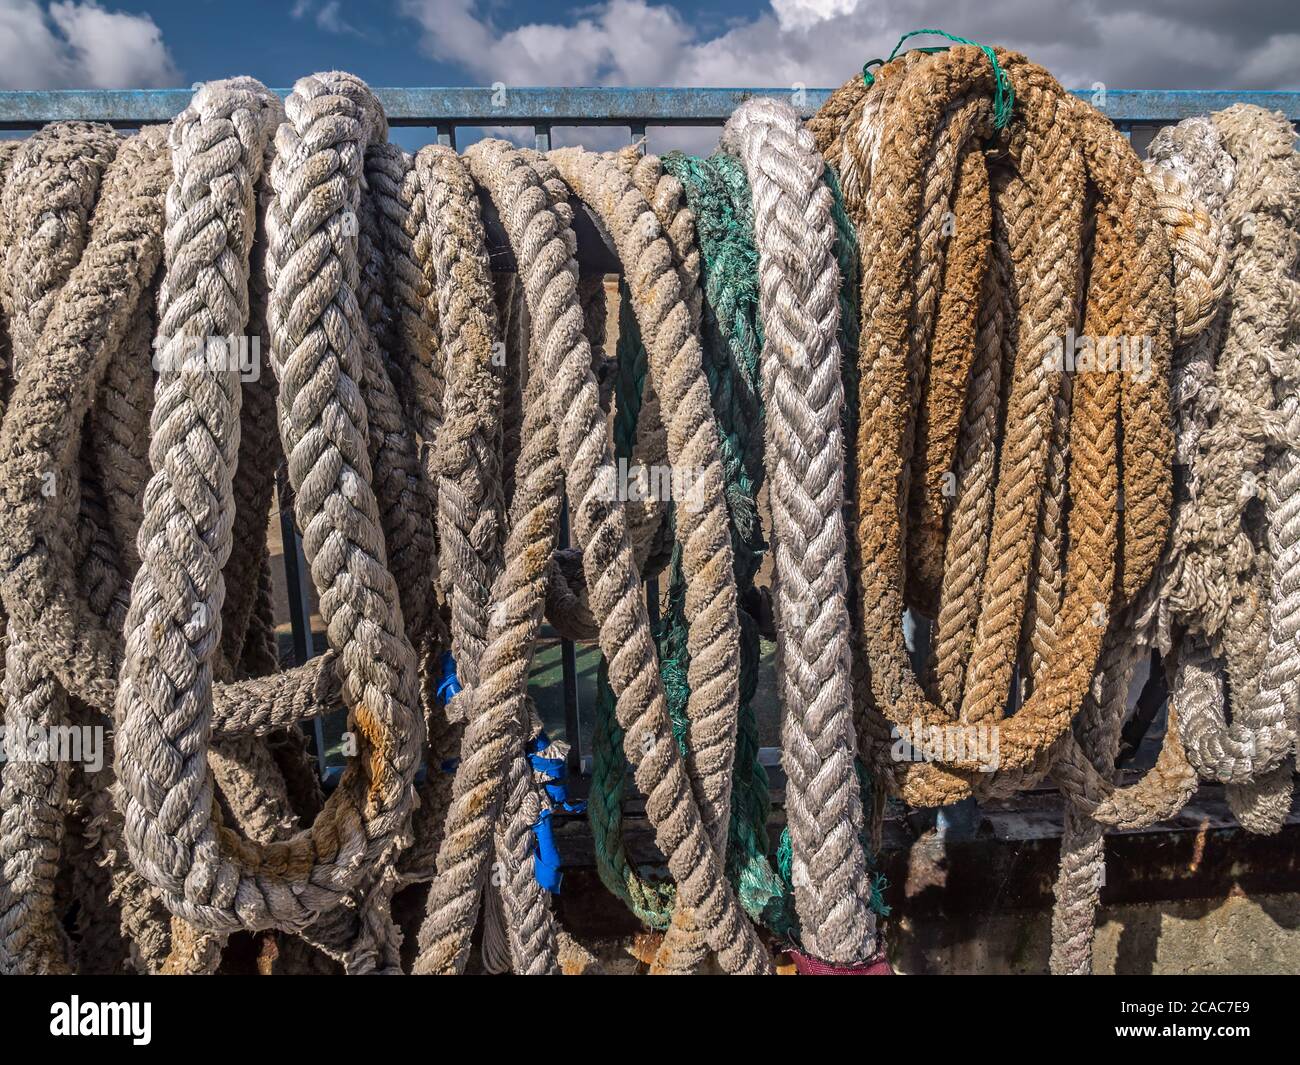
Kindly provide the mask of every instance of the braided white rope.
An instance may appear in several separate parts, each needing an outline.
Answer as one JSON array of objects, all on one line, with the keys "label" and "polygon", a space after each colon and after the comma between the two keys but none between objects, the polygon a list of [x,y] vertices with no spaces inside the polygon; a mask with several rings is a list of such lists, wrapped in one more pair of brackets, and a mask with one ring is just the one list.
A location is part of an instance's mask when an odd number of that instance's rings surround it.
[{"label": "braided white rope", "polygon": [[765,332],[761,377],[767,411],[767,470],[773,521],[774,583],[778,634],[778,677],[783,706],[783,765],[788,775],[787,808],[793,850],[795,897],[805,949],[819,958],[842,963],[861,962],[875,951],[875,923],[869,907],[869,881],[859,837],[864,820],[856,773],[843,512],[844,448],[841,425],[843,400],[838,339],[840,275],[835,258],[830,192],[822,180],[823,161],[792,108],[772,100],[752,100],[741,106],[728,121],[721,144],[743,161],[753,190],[755,233],[759,255],[760,307]]}]

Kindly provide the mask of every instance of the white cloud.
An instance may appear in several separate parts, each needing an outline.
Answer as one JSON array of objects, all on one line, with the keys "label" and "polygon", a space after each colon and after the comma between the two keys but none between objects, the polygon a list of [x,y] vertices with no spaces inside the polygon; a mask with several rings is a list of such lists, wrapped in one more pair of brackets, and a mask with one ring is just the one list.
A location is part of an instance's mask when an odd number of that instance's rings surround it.
[{"label": "white cloud", "polygon": [[97,88],[149,88],[176,85],[182,81],[156,23],[148,16],[109,10],[92,1],[60,0],[44,8],[33,0],[0,0],[0,88],[23,89],[80,87]]},{"label": "white cloud", "polygon": [[338,0],[330,0],[322,8],[317,16],[317,24],[329,32],[338,33],[357,32],[341,15],[341,6]]},{"label": "white cloud", "polygon": [[772,0],[772,7],[776,14],[778,22],[783,29],[804,29],[826,20],[851,13],[857,8],[859,0]]},{"label": "white cloud", "polygon": [[868,59],[888,54],[905,28],[937,25],[968,37],[1023,51],[1071,87],[1088,87],[1099,81],[1116,88],[1287,88],[1296,81],[1294,54],[1300,23],[1300,5],[1272,3],[1254,19],[1229,5],[1170,0],[1075,0],[1047,3],[1037,0],[897,0],[888,6],[852,0],[771,0],[751,17],[728,22],[719,32],[703,32],[674,6],[642,0],[602,0],[562,22],[529,23],[501,31],[486,12],[496,5],[468,0],[400,0],[402,11],[422,26],[422,49],[433,58],[456,65],[485,84],[501,81],[511,85],[839,85]]},{"label": "white cloud", "polygon": [[[340,0],[328,0],[320,8],[315,10],[313,21],[320,30],[333,34],[366,37],[365,33],[350,22],[344,17]],[[290,12],[292,19],[301,20],[312,14],[314,7],[314,0],[295,0]]]}]

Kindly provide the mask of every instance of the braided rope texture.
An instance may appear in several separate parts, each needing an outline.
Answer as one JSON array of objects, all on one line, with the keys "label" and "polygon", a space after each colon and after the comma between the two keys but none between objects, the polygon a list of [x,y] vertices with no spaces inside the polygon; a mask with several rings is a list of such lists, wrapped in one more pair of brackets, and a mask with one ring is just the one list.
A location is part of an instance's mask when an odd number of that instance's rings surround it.
[{"label": "braided rope texture", "polygon": [[831,192],[822,181],[823,164],[811,136],[788,106],[756,99],[736,110],[725,128],[721,144],[742,159],[752,187],[763,327],[762,386],[767,413],[767,461],[773,522],[774,584],[779,642],[778,675],[784,707],[782,745],[793,859],[793,879],[803,945],[812,955],[842,964],[862,961],[874,951],[875,935],[864,856],[858,842],[864,820],[855,768],[856,740],[853,726],[844,524],[844,444],[841,432],[843,398],[838,337],[840,303]]},{"label": "braided rope texture", "polygon": [[[1050,961],[1054,973],[1088,973],[1109,828],[1140,828],[1176,814],[1203,780],[1217,782],[1249,831],[1275,833],[1290,814],[1300,652],[1300,381],[1296,378],[1299,163],[1287,119],[1244,104],[1161,132],[1145,166],[1110,122],[1020,54],[963,45],[907,53],[844,85],[808,124],[777,99],[748,100],[730,119],[714,157],[522,150],[500,140],[409,153],[391,142],[379,101],[354,75],[331,71],[300,80],[285,103],[251,77],[205,84],[173,123],[125,136],[93,123],[58,123],[0,149],[0,704],[7,738],[99,729],[108,762],[96,771],[39,749],[0,767],[0,973],[220,972],[231,933],[259,931],[270,971],[462,973],[480,928],[482,969],[542,975],[589,967],[539,879],[555,784],[530,758],[565,760],[566,742],[547,743],[528,685],[544,623],[601,651],[590,814],[601,879],[661,936],[650,972],[771,972],[770,934],[822,971],[857,971],[879,951],[880,883],[870,868],[886,789],[914,806],[1002,798],[1051,776],[1066,802]],[[266,522],[276,488],[300,528],[328,650],[287,671],[277,666]],[[788,833],[770,853],[768,777],[758,760],[759,633],[770,617],[758,574],[769,542]],[[1132,687],[1146,659],[1170,690],[1156,765],[1126,785],[1115,770]],[[623,265],[616,348],[606,352],[606,288],[576,263],[578,211],[593,218]],[[328,800],[309,766],[301,724],[338,711],[357,750]],[[621,827],[629,764],[670,876],[635,867]],[[995,736],[992,763],[983,743],[916,758],[917,729]],[[672,472],[672,492],[622,495],[620,466]],[[487,235],[495,211],[519,272],[498,275]],[[642,581],[664,574],[663,617],[652,626]],[[999,68],[1016,97],[1006,128],[993,115]],[[909,655],[904,615],[929,649]],[[453,661],[461,692],[438,694]],[[559,546],[566,505],[575,543]]]}]

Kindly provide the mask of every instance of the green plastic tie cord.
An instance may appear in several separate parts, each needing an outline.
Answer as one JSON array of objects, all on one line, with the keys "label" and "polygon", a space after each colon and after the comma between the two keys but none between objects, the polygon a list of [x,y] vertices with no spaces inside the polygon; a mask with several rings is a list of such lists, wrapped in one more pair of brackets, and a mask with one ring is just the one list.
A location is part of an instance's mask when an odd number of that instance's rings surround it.
[{"label": "green plastic tie cord", "polygon": [[[936,29],[917,29],[902,35],[887,60],[873,59],[864,64],[862,73],[864,84],[869,87],[874,83],[875,77],[870,68],[890,63],[898,54],[904,42],[912,37],[920,35],[937,35],[954,43],[969,45],[980,48],[988,57],[993,69],[995,86],[993,106],[994,128],[1002,130],[1010,120],[1014,104],[1014,89],[1000,64],[992,47]],[[948,46],[931,46],[917,50],[930,54],[946,50]]]}]

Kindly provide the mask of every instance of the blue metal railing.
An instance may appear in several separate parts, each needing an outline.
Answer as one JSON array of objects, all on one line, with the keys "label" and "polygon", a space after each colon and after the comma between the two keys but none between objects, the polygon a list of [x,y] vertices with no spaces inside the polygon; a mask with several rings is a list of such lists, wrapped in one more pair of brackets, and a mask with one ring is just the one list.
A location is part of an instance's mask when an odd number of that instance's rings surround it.
[{"label": "blue metal railing", "polygon": [[[722,124],[741,103],[754,96],[781,96],[808,116],[816,111],[832,90],[821,88],[529,88],[500,85],[480,88],[375,88],[392,126],[436,127],[443,132],[466,126],[523,125],[543,130],[555,126],[706,126]],[[166,121],[189,104],[191,89],[141,90],[86,90],[0,91],[0,129],[32,129],[52,120],[92,119],[124,126]],[[1106,89],[1075,89],[1076,94],[1093,102],[1122,128],[1147,124],[1166,124],[1244,101],[1284,113],[1293,121],[1300,120],[1300,92]]]},{"label": "blue metal railing", "polygon": [[[649,127],[720,127],[740,104],[755,96],[779,96],[810,117],[833,90],[822,88],[518,88],[499,84],[490,87],[440,88],[375,88],[391,126],[435,128],[439,142],[455,146],[460,128],[531,126],[538,150],[549,150],[554,127],[626,127],[632,140],[645,136]],[[158,90],[70,90],[0,91],[0,130],[34,130],[51,121],[76,119],[102,121],[124,128],[168,121],[188,105],[193,89]],[[1100,87],[1073,91],[1107,115],[1142,148],[1156,128],[1243,102],[1282,112],[1293,123],[1300,122],[1300,92],[1108,89]],[[306,567],[285,492],[280,494],[285,562],[295,654],[299,659],[313,654]],[[566,739],[571,743],[571,772],[582,767],[575,648],[568,640],[560,642]],[[582,246],[599,238],[599,227],[588,225],[579,234],[581,266]],[[772,762],[777,752],[764,750],[765,761]],[[595,255],[593,269],[600,269],[602,260]],[[653,584],[646,591],[652,600],[656,594]],[[567,545],[567,520],[562,534]]]}]

